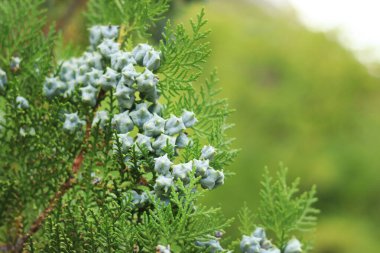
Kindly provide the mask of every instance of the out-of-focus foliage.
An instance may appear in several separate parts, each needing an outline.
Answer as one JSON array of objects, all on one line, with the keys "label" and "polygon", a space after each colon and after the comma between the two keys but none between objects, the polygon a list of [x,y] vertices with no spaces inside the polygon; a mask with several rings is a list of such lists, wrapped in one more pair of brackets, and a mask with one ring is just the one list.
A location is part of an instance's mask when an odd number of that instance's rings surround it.
[{"label": "out-of-focus foliage", "polygon": [[[316,187],[314,186],[308,191],[300,192],[298,187],[300,183],[299,177],[293,181],[288,182],[287,176],[288,168],[281,165],[277,173],[276,177],[272,177],[268,169],[265,170],[263,177],[261,181],[260,199],[258,207],[253,211],[248,208],[245,203],[238,215],[240,224],[239,229],[240,233],[244,235],[249,235],[254,231],[252,236],[259,235],[261,231],[267,231],[263,234],[269,233],[270,242],[280,249],[284,250],[289,242],[296,237],[301,238],[305,236],[306,232],[314,231],[317,224],[317,215],[320,211],[313,206],[317,202],[316,193]],[[302,240],[302,252],[308,252],[313,248],[311,241]],[[264,247],[261,243],[260,247]],[[236,245],[236,242],[231,243]],[[247,243],[249,246],[249,239]]]},{"label": "out-of-focus foliage", "polygon": [[281,168],[275,181],[270,175],[269,171],[265,171],[260,192],[260,206],[257,213],[261,226],[274,233],[279,243],[279,247],[284,248],[286,241],[291,240],[292,233],[300,231],[311,231],[316,225],[316,215],[320,212],[312,206],[317,202],[315,186],[309,192],[299,193],[298,186],[300,182],[299,178],[292,183],[288,184],[286,180],[287,168]]},{"label": "out-of-focus foliage", "polygon": [[[323,210],[315,245],[318,252],[357,252],[360,247],[371,252],[379,251],[380,246],[376,239],[380,236],[378,231],[380,206],[379,196],[380,190],[378,184],[380,160],[376,148],[380,140],[380,120],[377,113],[380,102],[380,88],[378,79],[368,74],[367,70],[353,57],[352,53],[340,46],[333,36],[308,31],[297,22],[293,16],[275,11],[271,13],[251,4],[239,2],[218,1],[207,4],[209,24],[212,31],[210,36],[213,51],[210,66],[218,65],[224,95],[228,94],[230,105],[237,110],[232,117],[237,126],[231,132],[237,137],[236,146],[243,149],[232,169],[239,173],[229,179],[225,188],[214,192],[207,197],[206,201],[221,204],[228,215],[233,215],[236,208],[246,200],[252,210],[258,204],[257,193],[260,176],[265,166],[276,167],[280,160],[291,168],[290,176],[299,175],[304,179],[301,187],[315,183],[318,185],[319,208]],[[353,237],[355,229],[366,235]],[[342,228],[348,229],[347,238],[341,234]],[[194,13],[196,6],[187,12]]]},{"label": "out-of-focus foliage", "polygon": [[[332,36],[308,31],[296,22],[293,16],[278,12],[268,13],[247,1],[239,0],[229,1],[215,0],[206,2],[208,24],[212,31],[210,37],[213,51],[209,69],[217,64],[223,90],[221,96],[228,96],[231,107],[237,109],[230,122],[236,122],[236,126],[231,132],[231,136],[237,136],[236,147],[243,148],[232,169],[239,173],[235,176],[229,178],[223,190],[218,190],[208,195],[207,201],[221,204],[227,215],[233,215],[245,199],[253,211],[257,207],[260,176],[265,165],[274,168],[281,160],[290,167],[290,176],[301,175],[303,184],[301,186],[317,183],[318,187],[319,207],[323,210],[317,231],[315,252],[380,252],[379,238],[380,208],[378,179],[380,175],[380,158],[377,153],[377,147],[380,142],[380,120],[378,114],[380,99],[379,80],[368,74],[366,69],[358,63],[351,53],[341,47]],[[76,29],[82,24],[78,13],[68,23],[65,39],[81,39]],[[187,10],[185,14],[177,13],[177,20],[186,20],[200,9],[197,5]]]},{"label": "out-of-focus foliage", "polygon": [[[0,131],[0,252],[133,252],[171,251],[178,252],[204,252],[211,239],[218,251],[224,251],[219,243],[222,231],[231,223],[232,219],[224,219],[220,208],[209,208],[195,203],[203,193],[224,184],[223,167],[235,157],[237,151],[230,149],[230,141],[224,135],[226,117],[230,112],[223,100],[211,99],[217,92],[215,85],[217,79],[215,73],[200,91],[188,84],[186,89],[177,88],[177,84],[189,77],[195,83],[200,76],[201,67],[209,53],[208,44],[200,41],[209,33],[200,31],[206,23],[203,10],[191,24],[193,29],[189,34],[182,26],[171,26],[165,29],[164,41],[158,43],[162,51],[157,51],[148,44],[137,44],[136,37],[128,37],[127,47],[133,51],[127,51],[124,41],[126,34],[132,31],[141,39],[147,32],[149,20],[153,21],[167,9],[166,1],[116,1],[108,7],[105,0],[89,0],[88,16],[91,22],[104,24],[91,27],[90,46],[81,56],[57,62],[55,56],[55,28],[45,35],[43,31],[46,10],[42,8],[43,0],[16,0],[12,2],[0,0],[1,30],[6,32],[0,36],[2,57],[0,64]],[[61,43],[65,56],[78,51]],[[191,90],[191,99],[185,101],[177,98]],[[209,121],[193,130],[189,129],[199,120]],[[171,78],[165,89],[158,85],[159,81],[165,82],[166,78]],[[131,13],[123,10],[130,7],[137,12]],[[175,110],[183,114],[178,117],[173,114]],[[177,92],[171,94],[169,84]],[[173,106],[165,107],[165,101]],[[213,145],[202,146],[209,141]],[[173,62],[180,66],[169,66]]]}]

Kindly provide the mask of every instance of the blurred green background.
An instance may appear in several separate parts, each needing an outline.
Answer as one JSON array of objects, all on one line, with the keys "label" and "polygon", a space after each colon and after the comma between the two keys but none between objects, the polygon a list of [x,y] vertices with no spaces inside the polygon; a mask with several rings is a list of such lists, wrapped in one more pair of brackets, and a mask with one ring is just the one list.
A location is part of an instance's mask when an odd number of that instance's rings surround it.
[{"label": "blurred green background", "polygon": [[[209,22],[208,26],[212,31],[210,38],[213,52],[205,70],[218,66],[223,98],[228,96],[231,107],[237,109],[230,121],[237,125],[228,134],[236,138],[235,147],[243,149],[230,169],[237,174],[227,179],[225,186],[208,194],[205,200],[208,204],[221,206],[228,217],[234,217],[245,201],[252,210],[257,208],[261,176],[265,165],[275,172],[280,161],[289,167],[290,178],[301,177],[301,189],[308,189],[313,184],[318,185],[318,207],[322,210],[315,236],[315,253],[337,253],[380,252],[380,156],[378,152],[380,141],[380,80],[369,74],[366,68],[357,61],[353,54],[340,45],[334,35],[312,32],[303,27],[292,12],[270,9],[242,0],[218,0],[192,3],[177,0],[173,17],[176,22],[184,22],[198,13],[201,8],[205,7]],[[55,20],[58,28],[63,29],[64,40],[85,45],[87,38],[81,14],[85,8],[86,0],[63,1],[51,0],[47,2],[50,20]],[[234,236],[239,236],[234,225],[229,232]]]}]

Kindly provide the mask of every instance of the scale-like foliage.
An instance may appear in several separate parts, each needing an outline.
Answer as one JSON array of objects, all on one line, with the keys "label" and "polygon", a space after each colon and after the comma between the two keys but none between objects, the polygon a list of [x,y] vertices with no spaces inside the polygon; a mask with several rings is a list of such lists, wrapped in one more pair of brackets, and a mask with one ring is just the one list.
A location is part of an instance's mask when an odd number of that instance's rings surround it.
[{"label": "scale-like foliage", "polygon": [[317,200],[315,196],[317,187],[313,186],[310,191],[299,193],[299,179],[297,179],[289,185],[286,181],[287,168],[281,168],[278,173],[276,181],[272,178],[267,169],[263,178],[262,185],[262,189],[260,192],[260,206],[258,212],[258,219],[261,226],[273,232],[279,242],[280,249],[285,245],[285,244],[293,235],[292,233],[309,231],[315,227],[317,218],[316,215],[320,212],[315,208],[313,206]]},{"label": "scale-like foliage", "polygon": [[[0,141],[0,251],[11,252],[171,252],[226,252],[220,244],[223,230],[232,222],[223,217],[219,208],[210,208],[198,203],[199,196],[225,183],[223,170],[237,155],[225,133],[230,126],[226,121],[231,111],[224,99],[220,99],[215,71],[200,87],[193,84],[201,77],[202,65],[210,53],[203,9],[187,31],[183,25],[173,26],[169,21],[157,52],[152,45],[135,43],[149,39],[148,29],[162,18],[168,7],[168,0],[89,0],[87,15],[90,26],[90,46],[80,57],[73,57],[74,50],[66,50],[63,61],[56,61],[54,55],[56,32],[46,28],[45,10],[41,9],[42,0],[0,0]],[[285,196],[285,181],[268,188],[271,181],[265,183],[262,195],[275,199],[262,213],[274,206],[280,211],[261,216],[262,223],[274,232],[290,232],[307,226],[312,220],[313,193],[285,203],[284,197],[292,197],[297,185]],[[283,213],[281,208],[289,208],[289,213]],[[284,221],[278,214],[288,215]]]},{"label": "scale-like foliage", "polygon": [[194,177],[190,183],[191,187],[185,187],[180,181],[178,186],[181,190],[181,195],[173,191],[171,198],[172,202],[168,204],[163,203],[159,201],[154,201],[155,208],[149,213],[144,214],[142,222],[137,228],[139,241],[148,249],[154,247],[155,243],[158,242],[163,245],[170,244],[174,252],[200,252],[200,248],[196,246],[195,241],[200,240],[206,240],[211,238],[215,231],[221,231],[229,225],[232,220],[227,221],[222,216],[219,208],[208,208],[196,203],[202,193],[193,191],[196,186],[196,180]]},{"label": "scale-like foliage", "polygon": [[205,80],[204,84],[199,87],[192,87],[181,92],[180,98],[176,101],[172,103],[168,102],[167,112],[177,114],[187,108],[191,108],[198,117],[199,123],[194,128],[194,132],[200,139],[205,138],[211,144],[218,149],[217,159],[213,161],[215,167],[224,167],[231,163],[237,154],[237,150],[231,148],[232,139],[227,137],[225,132],[233,125],[227,123],[226,120],[229,115],[233,112],[228,106],[227,100],[218,98],[218,96],[221,90],[217,86],[218,80],[216,71],[213,71],[208,79]]},{"label": "scale-like foliage", "polygon": [[[53,62],[53,51],[54,47],[55,33],[53,29],[46,26],[45,10],[40,8],[44,1],[42,0],[27,0],[23,1],[17,0],[14,1],[0,0],[0,63],[3,69],[7,70],[7,74],[16,78],[18,82],[14,88],[26,94],[33,96],[37,95],[36,90],[40,87],[30,84],[41,82],[51,69]],[[20,66],[24,70],[20,73],[17,67],[12,67],[11,61],[12,57],[19,57],[21,60]]]},{"label": "scale-like foliage", "polygon": [[180,24],[176,26],[172,25],[169,20],[163,34],[163,39],[160,43],[160,49],[164,57],[162,65],[162,75],[163,77],[160,83],[160,88],[164,98],[171,101],[172,97],[178,96],[180,91],[188,90],[192,90],[192,83],[198,79],[201,74],[202,69],[201,65],[205,62],[211,51],[209,47],[209,43],[205,40],[209,32],[208,30],[204,31],[205,26],[208,22],[204,19],[205,13],[203,9],[202,11],[197,17],[196,21],[190,21],[191,29],[191,34],[188,33],[184,25]]},{"label": "scale-like foliage", "polygon": [[252,212],[248,207],[246,203],[245,203],[243,207],[239,212],[238,216],[240,225],[239,230],[241,234],[250,234],[254,229],[254,225],[256,225],[252,222],[255,218],[255,217]]},{"label": "scale-like foliage", "polygon": [[88,4],[88,10],[86,15],[90,25],[97,25],[101,24],[105,25],[110,24],[117,24],[123,26],[125,35],[136,34],[141,37],[147,36],[147,30],[158,21],[162,19],[169,7],[169,0],[138,0],[140,1],[132,0],[90,0]]}]

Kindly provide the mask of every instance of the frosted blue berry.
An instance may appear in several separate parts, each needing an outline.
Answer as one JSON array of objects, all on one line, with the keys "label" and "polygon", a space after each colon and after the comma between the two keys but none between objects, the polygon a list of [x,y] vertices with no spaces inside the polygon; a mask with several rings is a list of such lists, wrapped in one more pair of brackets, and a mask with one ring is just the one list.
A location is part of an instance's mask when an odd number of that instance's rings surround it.
[{"label": "frosted blue berry", "polygon": [[46,76],[45,81],[43,88],[43,93],[44,93],[46,97],[51,98],[56,97],[54,96],[60,95],[64,93],[67,87],[65,83],[58,79],[60,78],[57,77],[47,77]]},{"label": "frosted blue berry", "polygon": [[285,249],[284,253],[300,253],[302,252],[302,248],[301,250],[302,245],[298,239],[294,238],[292,238],[292,239],[288,241],[286,246]]},{"label": "frosted blue berry", "polygon": [[162,115],[163,105],[162,105],[159,103],[155,103],[151,105],[150,105],[148,109],[152,114],[156,113],[156,114],[161,116]]},{"label": "frosted blue berry", "polygon": [[140,195],[141,200],[140,201],[141,204],[148,202],[149,198],[148,194],[146,192],[142,192]]},{"label": "frosted blue berry", "polygon": [[126,133],[133,130],[134,126],[134,124],[129,115],[128,111],[125,111],[125,112],[118,114],[114,115],[113,119],[112,120],[112,124],[116,129],[118,133]]},{"label": "frosted blue berry", "polygon": [[195,119],[195,114],[192,112],[185,110],[184,109],[182,116],[182,120],[184,124],[187,128],[192,127],[197,121],[196,117]]},{"label": "frosted blue berry", "polygon": [[224,184],[224,176],[223,172],[219,171],[216,170],[212,168],[208,168],[206,172],[204,177],[200,180],[200,183],[203,188],[211,190],[223,184]]},{"label": "frosted blue berry", "polygon": [[145,55],[143,59],[143,66],[144,66],[150,70],[154,71],[158,69],[160,66],[160,52],[153,50],[149,50]]},{"label": "frosted blue berry", "polygon": [[110,58],[112,54],[114,54],[118,52],[119,50],[119,43],[115,42],[111,39],[104,39],[102,43],[97,46],[99,47],[97,47],[102,55],[107,58]]},{"label": "frosted blue berry", "polygon": [[0,67],[0,91],[5,91],[7,84],[7,76],[5,71],[3,71]]},{"label": "frosted blue berry", "polygon": [[198,241],[196,241],[196,244],[197,246],[206,247],[208,248],[210,253],[222,252],[224,250],[221,246],[219,241],[215,240],[212,240],[204,242]]},{"label": "frosted blue berry", "polygon": [[200,159],[207,159],[212,160],[216,152],[215,148],[209,145],[202,147]]},{"label": "frosted blue berry", "polygon": [[64,98],[70,97],[73,93],[75,89],[76,83],[76,81],[74,80],[69,80],[71,81],[67,81],[66,84],[66,90],[64,94],[63,93],[63,97],[66,97]]},{"label": "frosted blue berry", "polygon": [[106,71],[102,77],[100,82],[100,86],[101,86],[103,90],[108,91],[108,90],[116,88],[119,78],[120,74],[116,71],[108,67],[107,67]]},{"label": "frosted blue berry", "polygon": [[103,38],[112,39],[116,39],[118,36],[119,30],[119,26],[112,25],[108,25],[106,26],[102,26],[100,27]]},{"label": "frosted blue berry", "polygon": [[160,93],[156,86],[153,88],[149,90],[143,91],[145,92],[140,92],[140,98],[148,101],[154,103],[158,102],[157,101],[160,97]]},{"label": "frosted blue berry", "polygon": [[22,109],[28,109],[29,107],[29,102],[25,98],[21,96],[17,96],[16,99],[17,108]]},{"label": "frosted blue berry", "polygon": [[120,109],[120,110],[124,110],[129,109],[134,105],[135,97],[134,95],[135,91],[135,90],[126,86],[122,85],[117,85],[115,95],[117,98]]},{"label": "frosted blue berry", "polygon": [[92,86],[97,87],[101,84],[102,80],[103,71],[93,68],[88,72],[86,74],[86,79]]},{"label": "frosted blue berry", "polygon": [[10,69],[14,72],[17,72],[20,68],[21,58],[17,57],[11,57],[10,65]]},{"label": "frosted blue berry", "polygon": [[139,44],[133,49],[132,54],[133,54],[135,59],[137,63],[142,64],[143,62],[143,60],[147,52],[152,50],[152,47],[150,45],[146,44]]},{"label": "frosted blue berry", "polygon": [[101,110],[103,111],[97,111],[92,123],[92,127],[93,126],[99,125],[100,128],[104,129],[107,124],[108,124],[109,120],[109,116],[107,111]]},{"label": "frosted blue berry", "polygon": [[166,153],[165,155],[162,156],[157,158],[154,158],[155,162],[154,170],[159,174],[164,175],[170,174],[169,173],[170,168],[172,164],[172,163],[168,157]]},{"label": "frosted blue berry", "polygon": [[240,248],[242,252],[243,253],[260,253],[261,248],[260,243],[260,238],[255,237],[253,236],[249,236],[243,235],[243,237],[240,243]]},{"label": "frosted blue berry", "polygon": [[[119,142],[121,147],[121,151],[125,153],[126,152],[131,148],[134,143],[133,138],[127,133],[123,134],[117,134],[118,142]],[[117,151],[117,144],[115,141],[114,146],[114,151]]]},{"label": "frosted blue berry", "polygon": [[154,186],[155,191],[159,193],[162,192],[167,193],[173,185],[173,177],[170,175],[159,175],[156,180],[156,182]]},{"label": "frosted blue berry", "polygon": [[136,62],[133,56],[130,52],[124,52],[120,51],[112,55],[111,56],[111,67],[115,70],[119,71],[121,70],[126,66],[130,64],[136,64]]},{"label": "frosted blue berry", "polygon": [[169,246],[165,246],[167,247],[160,245],[159,244],[156,248],[156,253],[171,253],[170,248]]},{"label": "frosted blue berry", "polygon": [[163,149],[169,145],[174,148],[175,146],[175,142],[176,138],[175,137],[163,134],[162,134],[153,142],[152,147],[158,152],[156,153],[161,153],[162,149]]},{"label": "frosted blue berry", "polygon": [[59,75],[62,80],[65,81],[70,81],[75,79],[75,75],[76,65],[69,61],[65,62],[63,62],[61,66]]},{"label": "frosted blue berry", "polygon": [[189,180],[190,173],[192,172],[193,164],[191,160],[190,162],[186,163],[176,164],[178,165],[173,165],[173,175],[175,179],[179,179],[184,182],[188,182]]},{"label": "frosted blue berry", "polygon": [[80,84],[86,84],[86,86],[88,81],[89,83],[89,79],[86,73],[90,71],[90,68],[86,65],[80,65],[77,71],[76,78],[76,82]]},{"label": "frosted blue berry", "polygon": [[94,106],[96,105],[97,97],[97,92],[98,90],[94,87],[90,85],[85,86],[87,87],[80,88],[82,95],[82,100],[83,102],[88,104],[92,106]]},{"label": "frosted blue berry", "polygon": [[267,240],[265,231],[262,227],[257,227],[254,231],[251,236],[243,236],[243,238],[240,244],[243,253],[247,252],[249,253],[253,252],[268,253],[280,253],[282,252],[273,245],[272,244],[270,240]]},{"label": "frosted blue berry", "polygon": [[150,71],[151,70],[145,69],[145,71],[136,78],[137,86],[139,91],[142,92],[147,92],[153,90],[151,89],[155,89],[158,82],[158,78]]},{"label": "frosted blue berry", "polygon": [[218,238],[222,238],[224,234],[222,231],[215,231],[215,237]]},{"label": "frosted blue berry", "polygon": [[257,237],[255,238],[260,238],[261,240],[262,243],[265,239],[266,241],[266,233],[264,229],[260,227],[257,227],[252,234],[252,236]]},{"label": "frosted blue berry", "polygon": [[77,130],[82,128],[86,123],[85,121],[80,119],[77,112],[74,113],[64,114],[65,116],[65,120],[63,126],[63,128],[66,132],[73,133]]},{"label": "frosted blue berry", "polygon": [[122,73],[122,77],[120,81],[122,83],[128,86],[130,86],[134,83],[136,78],[139,74],[136,71],[133,65],[131,63],[124,67],[123,66]]},{"label": "frosted blue berry", "polygon": [[163,133],[164,132],[165,120],[161,117],[156,114],[155,114],[146,122],[145,122],[143,126],[144,134],[148,136],[152,136],[154,137],[159,135]]},{"label": "frosted blue berry", "polygon": [[101,26],[94,26],[89,29],[90,35],[89,40],[91,45],[95,46],[99,44],[102,38],[102,31]]},{"label": "frosted blue berry", "polygon": [[206,174],[206,172],[209,167],[209,160],[200,160],[194,159],[193,162],[194,167],[196,171],[196,172],[195,176],[200,177],[198,176],[204,177]]},{"label": "frosted blue berry", "polygon": [[148,136],[141,134],[137,134],[137,137],[135,141],[135,145],[136,143],[138,147],[138,150],[144,147],[148,150],[151,151],[153,151],[151,142],[151,138]]},{"label": "frosted blue berry", "polygon": [[95,68],[101,70],[102,70],[102,56],[100,53],[96,52],[85,52],[82,57],[83,58],[79,59],[79,65],[86,64],[86,66],[89,68],[87,69]]},{"label": "frosted blue berry", "polygon": [[139,207],[143,206],[148,200],[149,199],[147,193],[145,192],[140,193],[142,194],[138,194],[136,191],[132,190],[130,192],[132,196],[132,203]]},{"label": "frosted blue berry", "polygon": [[177,134],[186,129],[185,125],[183,123],[182,118],[179,118],[174,115],[170,115],[172,116],[166,121],[165,128],[165,134],[169,135],[173,135]]},{"label": "frosted blue berry", "polygon": [[130,111],[130,116],[135,125],[139,127],[140,128],[142,128],[145,123],[153,117],[153,115],[148,111],[147,104],[143,103],[137,105],[135,110],[131,112]]},{"label": "frosted blue berry", "polygon": [[186,133],[180,133],[176,140],[176,146],[179,148],[183,148],[189,145],[190,143],[191,145],[191,141],[190,139]]}]

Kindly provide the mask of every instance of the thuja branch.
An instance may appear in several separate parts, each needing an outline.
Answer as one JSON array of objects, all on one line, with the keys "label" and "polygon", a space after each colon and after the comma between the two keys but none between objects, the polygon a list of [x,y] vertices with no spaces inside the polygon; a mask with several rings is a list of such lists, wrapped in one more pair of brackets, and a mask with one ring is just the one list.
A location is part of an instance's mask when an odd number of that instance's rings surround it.
[{"label": "thuja branch", "polygon": [[[72,165],[71,173],[64,183],[61,184],[58,190],[55,194],[50,200],[48,205],[38,216],[34,221],[30,227],[27,233],[21,236],[17,239],[16,244],[13,248],[13,252],[22,252],[24,246],[27,240],[40,229],[43,223],[50,214],[54,209],[59,201],[66,193],[70,189],[75,185],[76,181],[76,176],[79,171],[84,160],[85,155],[87,148],[89,139],[91,135],[91,127],[92,117],[87,119],[86,126],[85,136],[82,143],[82,147],[78,154],[75,158]],[[94,114],[95,113],[101,102],[105,97],[105,92],[101,91],[98,96],[96,104],[93,110]]]}]

